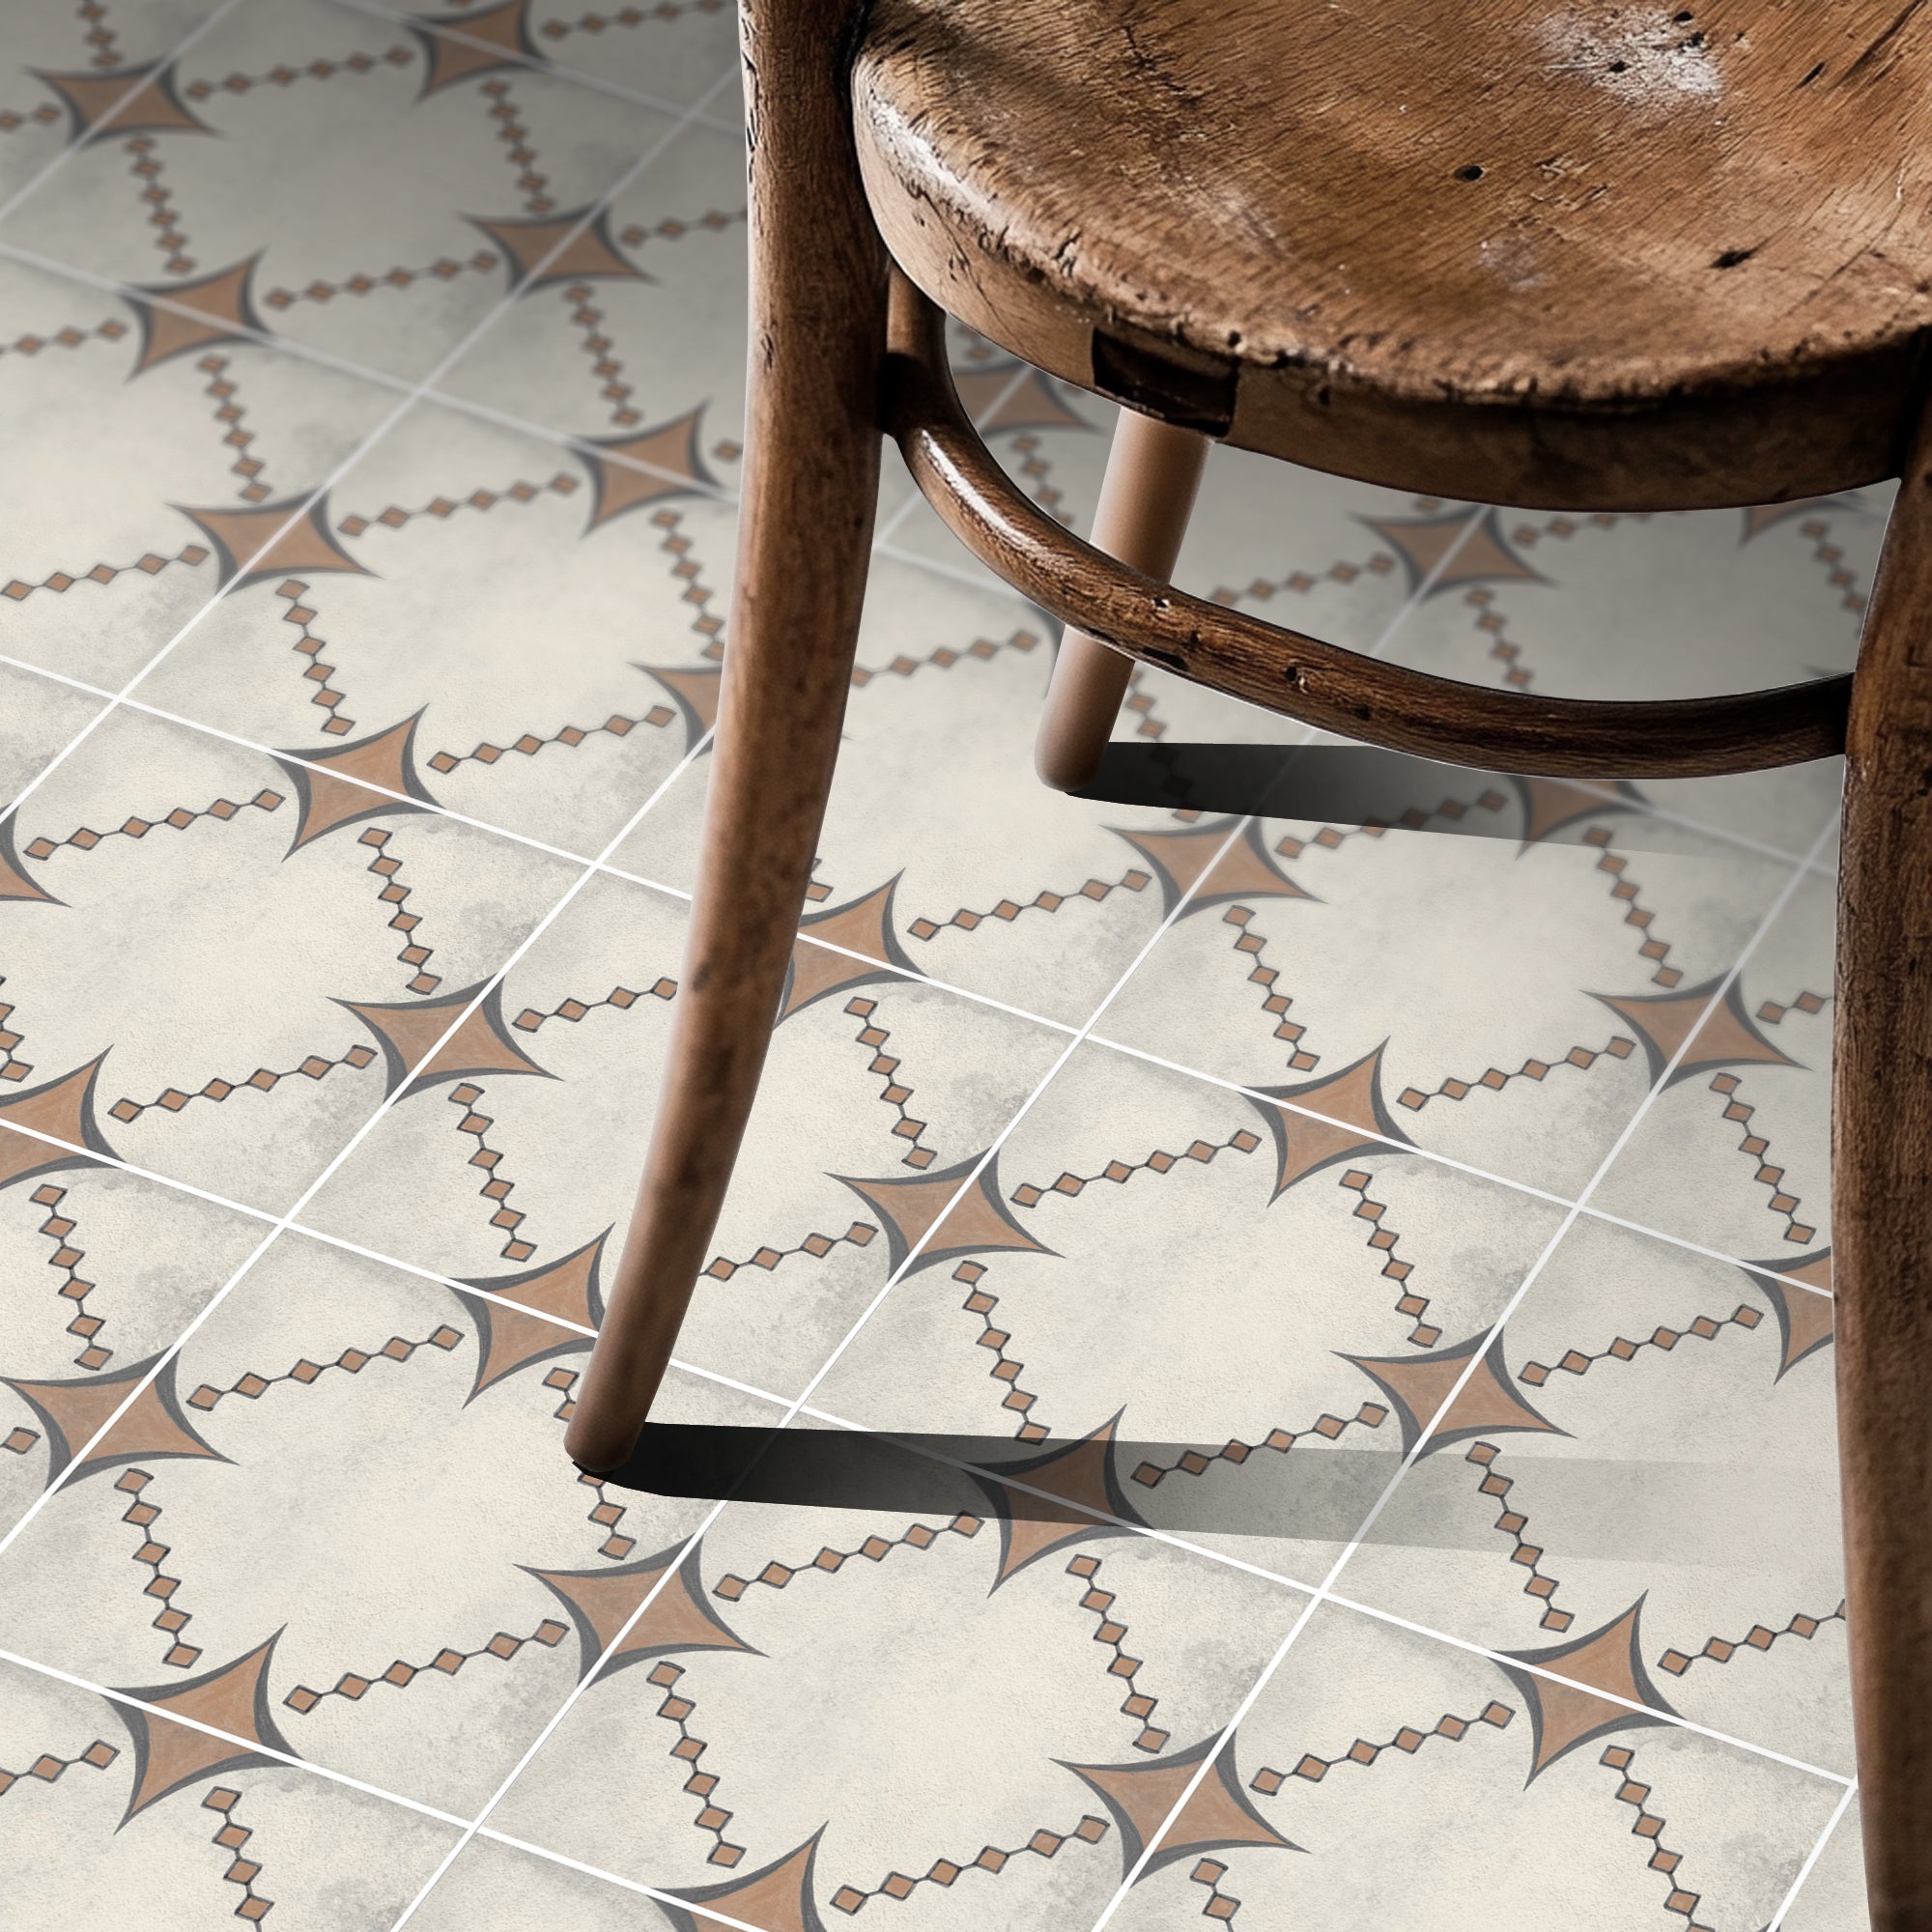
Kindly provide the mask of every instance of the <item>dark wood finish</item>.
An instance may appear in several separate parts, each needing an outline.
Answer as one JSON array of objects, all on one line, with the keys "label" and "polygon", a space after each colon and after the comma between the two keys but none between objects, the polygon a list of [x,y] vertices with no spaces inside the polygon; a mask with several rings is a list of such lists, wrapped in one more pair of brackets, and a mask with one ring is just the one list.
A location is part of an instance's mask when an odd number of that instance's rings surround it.
[{"label": "dark wood finish", "polygon": [[1499,502],[1604,509],[1685,508],[1817,495],[1897,473],[1914,356],[1932,309],[1932,8],[1891,0],[1694,0],[1683,8],[1408,0],[1398,10],[1317,0],[875,0],[852,78],[859,152],[872,207],[894,256],[941,306],[1048,371],[1255,449],[1409,490]]},{"label": "dark wood finish", "polygon": [[1833,1110],[1833,1236],[1838,1411],[1854,1701],[1872,1932],[1925,1932],[1932,1924],[1932,1837],[1925,1821],[1932,1777],[1932,412],[1898,496],[1864,632],[1851,709],[1840,890]]},{"label": "dark wood finish", "polygon": [[840,55],[849,0],[747,0],[742,16],[750,148],[753,266],[750,418],[737,561],[699,877],[652,1146],[602,1331],[567,1436],[568,1453],[586,1470],[611,1470],[626,1461],[654,1398],[709,1242],[760,1074],[805,895],[842,724],[867,565],[880,456],[875,392],[884,338],[886,261],[856,181]]},{"label": "dark wood finish", "polygon": [[894,275],[886,392],[887,419],[918,484],[960,540],[1001,577],[1067,623],[1118,651],[1340,734],[1385,748],[1503,772],[1626,779],[1719,774],[1815,759],[1841,750],[1850,677],[1709,698],[1638,702],[1548,698],[1471,686],[1371,659],[1195,597],[1113,560],[1053,522],[1015,487],[977,436],[960,406],[944,357],[943,317],[903,275]]},{"label": "dark wood finish", "polygon": [[[1200,434],[1124,410],[1119,417],[1094,522],[1093,544],[1097,551],[1155,579],[1167,579],[1176,564],[1210,445]],[[1087,785],[1095,776],[1134,668],[1133,660],[1070,626],[1062,635],[1036,742],[1036,769],[1043,783],[1069,792]]]}]

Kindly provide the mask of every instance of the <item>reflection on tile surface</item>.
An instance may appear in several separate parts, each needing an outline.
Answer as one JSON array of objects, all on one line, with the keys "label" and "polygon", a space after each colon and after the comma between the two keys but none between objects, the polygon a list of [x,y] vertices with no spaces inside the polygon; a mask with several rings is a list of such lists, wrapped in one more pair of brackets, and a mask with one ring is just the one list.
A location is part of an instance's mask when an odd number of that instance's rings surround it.
[{"label": "reflection on tile surface", "polygon": [[[1827,1111],[1836,768],[1598,787],[1429,769],[1383,830],[1302,775],[1256,820],[1190,746],[1245,743],[1268,771],[1307,731],[1142,668],[1117,728],[1121,803],[1044,792],[1031,763],[1056,626],[966,555],[886,451],[873,572],[834,794],[760,1100],[658,1416],[681,1425],[674,1496],[580,1479],[560,1442],[625,1227],[675,1013],[728,611],[745,432],[745,173],[729,4],[477,0],[421,14],[369,0],[19,0],[1,69],[0,401],[16,490],[0,582],[0,1895],[36,1924],[590,1932],[902,1922],[913,1931],[1170,1932],[1182,1925],[1764,1931],[1863,1927],[1855,1805],[1821,1845],[1852,1767],[1835,1494]],[[1662,696],[1809,680],[1851,663],[1889,493],[1687,517],[1527,513],[1376,488],[1217,451],[1177,575],[1189,590],[1352,648],[1505,691]],[[1069,528],[1091,529],[1114,409],[952,327],[961,397],[1020,489]]]}]

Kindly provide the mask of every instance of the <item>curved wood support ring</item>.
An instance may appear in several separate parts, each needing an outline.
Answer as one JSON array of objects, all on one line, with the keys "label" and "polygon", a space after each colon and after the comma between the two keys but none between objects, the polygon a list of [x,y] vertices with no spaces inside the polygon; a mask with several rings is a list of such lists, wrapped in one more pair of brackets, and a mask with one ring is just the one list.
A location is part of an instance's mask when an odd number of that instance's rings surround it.
[{"label": "curved wood support ring", "polygon": [[1053,523],[1013,485],[974,430],[957,398],[945,353],[943,314],[900,272],[895,270],[883,403],[885,422],[926,499],[970,551],[1004,580],[1068,624],[1123,653],[1346,737],[1401,752],[1493,770],[1556,777],[1641,779],[1720,775],[1819,759],[1843,752],[1851,676],[1754,692],[1681,700],[1613,701],[1551,698],[1497,692],[1382,663],[1189,595],[1116,561]]}]

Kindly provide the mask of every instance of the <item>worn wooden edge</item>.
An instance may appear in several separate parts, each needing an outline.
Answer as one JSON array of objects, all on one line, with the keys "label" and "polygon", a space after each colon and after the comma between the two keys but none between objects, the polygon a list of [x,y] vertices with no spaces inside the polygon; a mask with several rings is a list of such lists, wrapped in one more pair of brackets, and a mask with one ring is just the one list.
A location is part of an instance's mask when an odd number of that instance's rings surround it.
[{"label": "worn wooden edge", "polygon": [[1056,376],[1145,412],[1245,448],[1385,487],[1533,509],[1652,512],[1737,507],[1830,495],[1897,476],[1913,419],[1909,405],[1932,338],[1913,334],[1853,352],[1822,344],[1798,364],[1742,363],[1703,371],[1694,384],[1630,393],[1473,388],[1448,393],[1413,372],[1367,373],[1321,357],[1256,362],[1191,340],[1187,319],[1096,299],[989,235],[970,194],[941,194],[902,171],[895,114],[863,49],[852,77],[855,138],[868,204],[895,261],[934,302],[1001,347]]},{"label": "worn wooden edge", "polygon": [[883,418],[927,501],[981,563],[1067,624],[1124,654],[1338,734],[1380,747],[1484,769],[1556,777],[1649,779],[1721,775],[1825,758],[1843,752],[1851,676],[1748,693],[1682,700],[1618,701],[1555,698],[1497,692],[1380,662],[1193,596],[1114,560],[1053,522],[1015,487],[974,431],[956,395],[945,351],[943,314],[902,272],[895,272],[882,398]]}]

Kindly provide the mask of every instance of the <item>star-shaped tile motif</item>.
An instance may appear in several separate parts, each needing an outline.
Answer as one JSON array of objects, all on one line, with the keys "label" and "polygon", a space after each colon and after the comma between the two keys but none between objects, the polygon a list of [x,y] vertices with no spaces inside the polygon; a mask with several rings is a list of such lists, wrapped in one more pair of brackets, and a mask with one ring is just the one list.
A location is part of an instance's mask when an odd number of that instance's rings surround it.
[{"label": "star-shaped tile motif", "polygon": [[[1135,1525],[1144,1522],[1122,1490],[1115,1464],[1116,1438],[1120,1418],[1118,1414],[1087,1436],[1020,1463],[1000,1465],[1000,1474],[1027,1487],[1013,1487],[990,1473],[976,1472],[974,1479],[992,1500],[991,1516],[999,1522],[1001,1539],[999,1566],[989,1595],[1041,1557],[1078,1543],[1128,1533],[1122,1526],[1078,1513],[1089,1509]],[[1075,1513],[1059,1512],[1033,1491],[1063,1498],[1075,1507]]]},{"label": "star-shaped tile motif", "polygon": [[1380,1094],[1380,1070],[1385,1042],[1344,1069],[1306,1083],[1255,1090],[1260,1094],[1290,1103],[1288,1109],[1253,1102],[1272,1136],[1278,1160],[1273,1199],[1309,1175],[1363,1152],[1377,1153],[1414,1145],[1388,1114]]},{"label": "star-shaped tile motif", "polygon": [[1800,498],[1781,503],[1750,506],[1742,510],[1743,526],[1739,540],[1741,545],[1747,543],[1771,527],[1798,517],[1836,511],[1855,510],[1860,506],[1852,499],[1841,495]]},{"label": "star-shaped tile motif", "polygon": [[414,753],[415,734],[422,715],[420,710],[396,724],[349,744],[326,749],[276,753],[277,759],[297,791],[298,819],[289,854],[340,828],[378,816],[420,810],[408,800],[436,803],[418,776]]},{"label": "star-shaped tile motif", "polygon": [[373,1033],[384,1053],[389,1093],[406,1083],[412,1095],[446,1082],[489,1075],[525,1074],[554,1078],[517,1045],[501,1019],[499,986],[492,988],[440,1048],[437,1043],[455,1018],[476,997],[479,987],[474,985],[444,996],[396,1004],[334,1002],[356,1015]]},{"label": "star-shaped tile motif", "polygon": [[[1780,1339],[1779,1379],[1795,1366],[1833,1342],[1835,1305],[1832,1295],[1832,1251],[1829,1247],[1804,1256],[1789,1265],[1768,1261],[1746,1264],[1747,1274],[1770,1302],[1778,1322]],[[1795,1288],[1779,1275],[1806,1284],[1806,1288]]]},{"label": "star-shaped tile motif", "polygon": [[492,219],[469,217],[503,253],[511,266],[513,284],[521,297],[565,283],[592,279],[650,280],[626,258],[609,237],[608,211],[598,212],[587,206],[554,215]]},{"label": "star-shaped tile motif", "polygon": [[137,134],[177,131],[203,133],[213,132],[179,98],[172,67],[165,60],[103,72],[58,72],[36,71],[36,76],[60,96],[70,114],[72,138],[79,143]]},{"label": "star-shaped tile motif", "polygon": [[[796,942],[779,1017],[781,1023],[810,1005],[856,986],[895,979],[895,967],[907,974],[917,971],[896,939],[893,919],[893,900],[898,880],[898,875],[860,897],[802,921],[800,931],[822,943],[813,944],[803,938]],[[848,956],[854,952],[866,955],[862,960]]]},{"label": "star-shaped tile motif", "polygon": [[[813,1869],[820,1830],[799,1847],[753,1872],[711,1887],[679,1889],[669,1895],[706,1906],[733,1920],[760,1928],[760,1932],[828,1932],[813,1901]],[[662,1907],[675,1932],[710,1932],[719,1920],[712,1916],[688,1913],[673,1905]]]},{"label": "star-shaped tile motif", "polygon": [[[426,71],[417,98],[424,99],[475,74],[548,65],[530,38],[527,25],[528,0],[501,0],[498,5],[469,14],[449,16],[425,15],[410,28],[424,49]],[[434,31],[438,26],[452,29],[450,33]]]},{"label": "star-shaped tile motif", "polygon": [[478,1357],[470,1400],[526,1366],[589,1348],[588,1337],[559,1334],[556,1321],[593,1329],[601,1326],[604,1306],[600,1281],[601,1261],[608,1231],[555,1262],[511,1275],[470,1279],[469,1285],[500,1299],[458,1293],[476,1326]]},{"label": "star-shaped tile motif", "polygon": [[[207,1776],[279,1761],[274,1754],[295,1755],[271,1718],[267,1675],[279,1632],[248,1653],[193,1679],[161,1687],[125,1690],[122,1694],[140,1699],[145,1709],[116,1701],[115,1708],[132,1736],[136,1764],[133,1785],[122,1825],[181,1788]],[[217,1736],[193,1725],[207,1725],[227,1735]]]},{"label": "star-shaped tile motif", "polygon": [[703,464],[698,440],[703,404],[684,415],[622,439],[603,439],[579,450],[591,472],[594,493],[585,534],[639,507],[713,486]]},{"label": "star-shaped tile motif", "polygon": [[[1625,1612],[1587,1634],[1542,1650],[1506,1653],[1519,1665],[1536,1665],[1538,1670],[1502,1666],[1523,1696],[1532,1723],[1532,1760],[1525,1785],[1566,1754],[1613,1732],[1658,1724],[1676,1714],[1649,1678],[1641,1654],[1638,1626],[1644,1599],[1640,1597]],[[1556,1683],[1537,1671],[1552,1671],[1574,1683]],[[1612,1699],[1627,1699],[1648,1710],[1634,1710]]]},{"label": "star-shaped tile motif", "polygon": [[[762,1655],[732,1632],[707,1602],[696,1545],[679,1562],[679,1548],[674,1546],[643,1559],[592,1571],[545,1571],[527,1568],[566,1606],[580,1640],[580,1679],[596,1672],[600,1681],[633,1664],[677,1652],[718,1650]],[[626,1622],[675,1564],[675,1568],[639,1620],[626,1632]]]},{"label": "star-shaped tile motif", "polygon": [[[46,1429],[49,1451],[48,1482],[55,1480],[75,1457],[84,1455],[70,1479],[76,1484],[103,1470],[139,1461],[181,1458],[227,1462],[188,1422],[175,1395],[175,1362],[171,1358],[145,1387],[139,1386],[156,1366],[154,1356],[109,1375],[62,1381],[6,1380],[8,1384],[35,1412]],[[128,1405],[96,1443],[93,1438],[124,1402]]]},{"label": "star-shaped tile motif", "polygon": [[0,901],[29,901],[57,905],[64,903],[24,873],[20,865],[16,845],[16,819],[12,815],[0,820]]},{"label": "star-shaped tile motif", "polygon": [[106,1055],[104,1051],[82,1065],[36,1087],[0,1099],[0,1189],[64,1168],[92,1165],[87,1154],[53,1146],[28,1133],[7,1131],[10,1123],[114,1158],[118,1158],[96,1122],[95,1095],[99,1073]]},{"label": "star-shaped tile motif", "polygon": [[889,1267],[895,1271],[904,1264],[914,1246],[932,1230],[932,1238],[919,1255],[912,1272],[965,1256],[989,1252],[1055,1253],[1024,1231],[1010,1213],[999,1191],[996,1160],[989,1160],[954,1205],[952,1198],[982,1156],[975,1154],[951,1167],[913,1179],[834,1177],[858,1194],[882,1220],[889,1239]]},{"label": "star-shaped tile motif", "polygon": [[1583,819],[1640,810],[1641,801],[1634,787],[1622,781],[1597,790],[1564,780],[1515,775],[1508,780],[1517,792],[1523,810],[1522,850]]},{"label": "star-shaped tile motif", "polygon": [[[1542,1416],[1521,1395],[1503,1359],[1501,1335],[1489,1347],[1433,1432],[1425,1455],[1476,1435],[1509,1432],[1569,1434]],[[1372,1378],[1387,1396],[1399,1418],[1405,1454],[1412,1448],[1484,1342],[1480,1334],[1453,1347],[1409,1357],[1381,1358],[1348,1355],[1342,1356]]]},{"label": "star-shaped tile motif", "polygon": [[249,340],[268,333],[252,303],[252,277],[263,251],[258,250],[243,261],[206,276],[176,283],[144,285],[128,298],[141,328],[140,351],[131,374],[138,376],[179,356],[213,344]]},{"label": "star-shaped tile motif", "polygon": [[717,668],[683,668],[639,665],[639,667],[665,688],[685,715],[687,751],[695,747],[699,738],[716,724],[722,672]]},{"label": "star-shaped tile motif", "polygon": [[1023,365],[1016,382],[1012,367],[955,371],[955,386],[963,407],[982,436],[1021,430],[1070,428],[1091,432],[1094,427],[1063,402],[1039,371]]},{"label": "star-shaped tile motif", "polygon": [[1313,896],[1279,871],[1268,857],[1258,824],[1251,824],[1218,860],[1229,834],[1226,823],[1215,823],[1173,833],[1116,832],[1151,865],[1161,884],[1164,914],[1171,913],[1192,888],[1186,915],[1235,899],[1278,898],[1309,898]]},{"label": "star-shaped tile motif", "polygon": [[1800,1065],[1763,1037],[1744,1007],[1741,978],[1733,980],[1708,1016],[1704,1013],[1720,982],[1715,978],[1697,986],[1659,996],[1592,995],[1634,1029],[1646,1049],[1653,1083],[1659,1079],[1680,1047],[1685,1049],[1666,1085],[1671,1087],[1697,1073],[1745,1065],[1794,1066]]},{"label": "star-shaped tile motif", "polygon": [[[1416,520],[1361,519],[1396,550],[1407,575],[1409,593],[1415,594],[1440,565],[1440,572],[1428,586],[1429,598],[1463,585],[1513,581],[1538,582],[1548,581],[1520,559],[1502,533],[1499,511],[1492,509],[1481,512],[1460,511]],[[1455,554],[1445,566],[1443,560],[1454,550]]]},{"label": "star-shaped tile motif", "polygon": [[1212,1734],[1185,1749],[1144,1763],[1101,1765],[1066,1764],[1105,1804],[1120,1828],[1123,1877],[1158,1836],[1159,1846],[1140,1874],[1143,1879],[1181,1859],[1222,1849],[1248,1847],[1301,1850],[1260,1816],[1241,1789],[1231,1750],[1219,1754],[1163,1835],[1161,1832],[1201,1763],[1219,1742]]},{"label": "star-shaped tile motif", "polygon": [[326,495],[306,503],[298,497],[248,508],[172,506],[197,526],[215,551],[221,584],[241,588],[277,576],[333,574],[373,575],[337,543],[328,526]]}]

